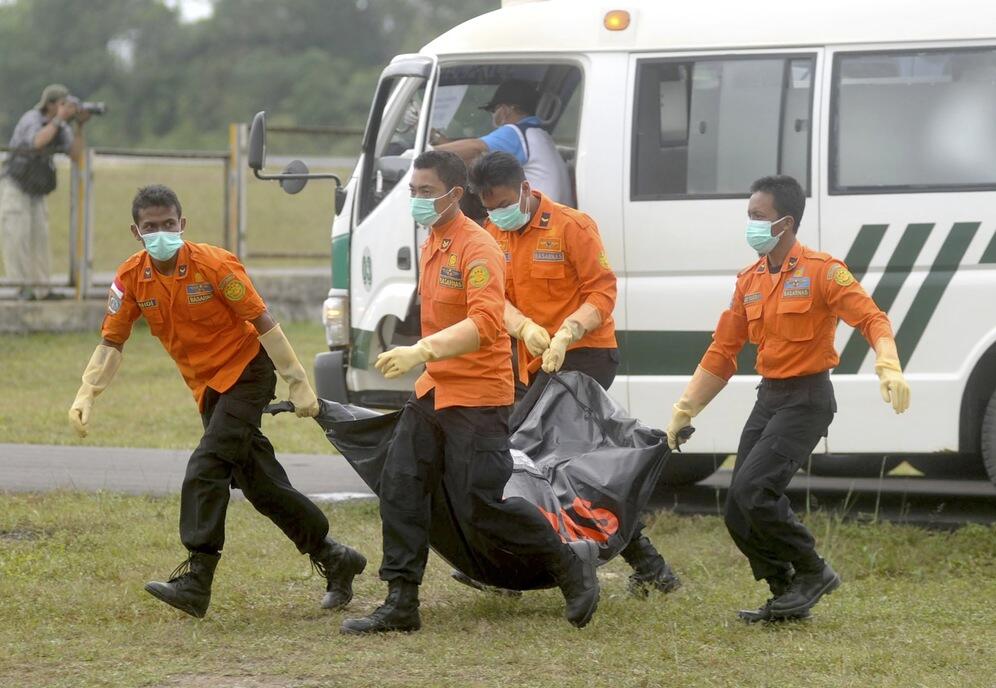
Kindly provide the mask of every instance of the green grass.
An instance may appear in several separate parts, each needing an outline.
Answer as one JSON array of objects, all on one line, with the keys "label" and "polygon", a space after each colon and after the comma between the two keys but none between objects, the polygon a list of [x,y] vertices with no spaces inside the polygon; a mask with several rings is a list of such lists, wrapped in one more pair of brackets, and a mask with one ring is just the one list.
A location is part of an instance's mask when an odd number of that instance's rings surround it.
[{"label": "green grass", "polygon": [[[56,444],[193,449],[199,441],[202,428],[194,399],[168,355],[142,322],[136,326],[124,349],[124,361],[114,381],[96,401],[90,423],[90,435],[81,441],[69,427],[67,414],[80,383],[80,376],[99,339],[99,333],[0,335],[0,346],[6,389],[0,400],[0,443]],[[326,453],[334,450],[312,423],[305,423],[291,414],[264,419],[264,430],[279,452]],[[323,329],[316,323],[291,323],[283,325],[285,332],[310,376],[312,356],[326,349]],[[286,399],[286,384],[278,378],[277,396]]]},{"label": "green grass", "polygon": [[[166,184],[177,192],[188,220],[185,236],[188,240],[224,245],[224,176],[221,162],[180,164],[170,161],[119,162],[98,157],[93,170],[93,269],[98,272],[113,272],[119,263],[141,247],[129,232],[131,201],[138,187],[152,183]],[[308,260],[248,259],[248,264],[254,266],[329,265],[330,230],[333,213],[333,184],[323,180],[310,182],[302,192],[293,196],[284,193],[275,182],[263,182],[250,176],[247,185],[247,244],[250,252],[303,252],[317,254],[316,258]],[[68,162],[59,168],[59,186],[48,198],[50,221],[50,248],[53,274],[65,273],[68,268],[69,244],[69,177]],[[345,181],[348,170],[335,170]]]},{"label": "green grass", "polygon": [[199,622],[165,606],[142,591],[144,581],[165,577],[182,556],[176,535],[177,499],[60,493],[0,497],[0,685],[21,687],[158,686],[282,687],[293,686],[843,686],[992,686],[996,654],[996,577],[996,527],[969,526],[950,534],[890,525],[859,526],[816,515],[808,521],[846,584],[816,608],[813,620],[774,627],[747,627],[733,619],[736,608],[762,602],[766,593],[752,578],[719,519],[658,516],[648,532],[683,577],[686,586],[673,595],[638,602],[625,596],[626,565],[618,559],[601,569],[602,601],[591,626],[578,632],[562,620],[562,600],[556,591],[531,592],[516,600],[485,596],[449,581],[447,565],[433,555],[422,591],[423,630],[416,634],[368,638],[341,637],[337,631],[342,618],[365,613],[382,600],[386,588],[376,577],[381,539],[375,504],[369,502],[328,508],[334,535],[364,551],[371,563],[356,585],[356,597],[347,612],[325,613],[317,607],[323,586],[289,542],[244,501],[231,505],[226,551],[220,564],[208,617]]}]

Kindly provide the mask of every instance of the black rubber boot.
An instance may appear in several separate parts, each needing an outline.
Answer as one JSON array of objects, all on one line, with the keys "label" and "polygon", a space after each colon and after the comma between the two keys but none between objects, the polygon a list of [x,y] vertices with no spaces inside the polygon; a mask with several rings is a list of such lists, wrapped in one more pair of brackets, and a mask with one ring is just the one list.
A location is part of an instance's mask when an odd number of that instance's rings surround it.
[{"label": "black rubber boot", "polygon": [[770,577],[766,579],[772,595],[760,608],[752,610],[740,610],[737,614],[738,618],[750,624],[762,622],[773,622],[797,619],[806,619],[810,617],[809,612],[792,616],[776,617],[772,614],[772,604],[774,599],[783,594],[788,590],[795,575],[794,570],[790,569],[784,576]]},{"label": "black rubber boot", "polygon": [[634,572],[628,579],[627,590],[631,596],[642,598],[648,597],[651,591],[656,591],[666,594],[678,589],[682,584],[679,578],[645,535],[630,542],[621,552],[623,559],[631,566]]},{"label": "black rubber boot", "polygon": [[320,551],[310,556],[313,568],[327,580],[326,592],[321,603],[321,608],[336,610],[345,607],[353,598],[352,582],[355,576],[363,572],[367,563],[365,557],[357,551],[327,537]]},{"label": "black rubber boot", "polygon": [[597,609],[600,589],[596,571],[599,549],[597,544],[588,539],[567,543],[572,552],[558,578],[558,584],[564,596],[566,604],[565,616],[570,623],[576,627],[581,628],[588,624]]},{"label": "black rubber boot", "polygon": [[197,618],[204,617],[209,606],[213,576],[221,555],[191,552],[188,558],[174,570],[168,582],[149,582],[143,587],[146,591],[158,599]]},{"label": "black rubber boot", "polygon": [[409,632],[418,631],[421,627],[417,584],[398,579],[389,581],[389,591],[384,604],[379,607],[366,617],[346,620],[341,625],[341,634],[363,634],[393,632]]},{"label": "black rubber boot", "polygon": [[771,612],[774,617],[785,618],[791,618],[803,613],[808,614],[811,608],[825,595],[831,593],[839,587],[841,583],[840,577],[826,562],[822,562],[822,568],[812,571],[798,571],[791,584],[783,594],[776,596],[771,605]]}]

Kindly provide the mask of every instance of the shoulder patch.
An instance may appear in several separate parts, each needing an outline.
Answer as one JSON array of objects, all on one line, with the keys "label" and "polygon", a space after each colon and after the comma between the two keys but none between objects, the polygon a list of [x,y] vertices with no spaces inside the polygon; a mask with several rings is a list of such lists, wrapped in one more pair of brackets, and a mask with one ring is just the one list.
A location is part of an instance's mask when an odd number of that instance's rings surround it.
[{"label": "shoulder patch", "polygon": [[107,312],[111,315],[118,313],[121,307],[124,294],[123,288],[116,278],[112,283],[109,292],[107,304]]},{"label": "shoulder patch", "polygon": [[844,287],[850,286],[850,285],[855,283],[855,279],[851,273],[846,267],[839,265],[833,275],[833,279],[839,286]]},{"label": "shoulder patch", "polygon": [[604,251],[601,251],[598,257],[598,262],[600,266],[604,269],[609,270],[611,269],[610,264],[606,255]]},{"label": "shoulder patch", "polygon": [[481,288],[487,285],[490,280],[490,273],[485,264],[477,264],[468,272],[468,282],[471,287],[476,288]]},{"label": "shoulder patch", "polygon": [[235,274],[230,274],[222,279],[219,286],[225,297],[229,300],[235,302],[242,300],[246,293],[246,288],[244,284],[236,278]]}]

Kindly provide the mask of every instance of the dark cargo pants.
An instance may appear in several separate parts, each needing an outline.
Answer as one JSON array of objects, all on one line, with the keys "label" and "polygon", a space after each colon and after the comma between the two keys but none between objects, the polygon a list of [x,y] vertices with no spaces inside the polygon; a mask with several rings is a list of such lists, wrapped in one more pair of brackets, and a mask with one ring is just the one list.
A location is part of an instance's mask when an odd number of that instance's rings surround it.
[{"label": "dark cargo pants", "polygon": [[328,533],[329,525],[325,513],[291,485],[284,469],[275,457],[273,446],[260,430],[261,411],[273,397],[276,379],[273,364],[263,349],[246,367],[234,385],[222,394],[208,387],[205,394],[202,421],[205,431],[198,446],[189,459],[181,490],[180,539],[188,550],[213,554],[220,552],[224,546],[226,513],[232,484],[239,488],[254,507],[278,526],[297,547],[300,552],[309,554],[318,551]]},{"label": "dark cargo pants", "polygon": [[[580,347],[567,351],[561,371],[576,371],[584,373],[598,382],[601,387],[607,390],[614,380],[620,361],[618,349]],[[525,395],[529,388],[536,384],[543,384],[550,375],[540,370],[531,376],[527,387],[518,379],[517,357],[513,355],[513,373],[515,377],[515,395],[517,402]],[[512,351],[518,351],[514,346]]]},{"label": "dark cargo pants", "polygon": [[825,436],[837,407],[828,373],[781,380],[764,379],[759,386],[757,400],[743,430],[725,508],[725,523],[735,543],[748,559],[756,579],[785,576],[791,565],[798,571],[812,570],[819,565],[813,536],[795,515],[784,493],[794,474],[807,460],[821,437]]},{"label": "dark cargo pants", "polygon": [[413,395],[407,402],[395,428],[382,473],[379,493],[383,535],[383,560],[380,570],[381,579],[388,581],[398,578],[421,584],[429,552],[430,508],[432,493],[444,485],[457,525],[473,551],[487,561],[488,552],[521,558],[524,568],[544,567],[558,580],[568,560],[569,550],[535,506],[520,498],[502,499],[504,488],[512,473],[513,463],[509,450],[508,433],[509,407],[451,407],[435,411],[434,392],[420,399]]}]

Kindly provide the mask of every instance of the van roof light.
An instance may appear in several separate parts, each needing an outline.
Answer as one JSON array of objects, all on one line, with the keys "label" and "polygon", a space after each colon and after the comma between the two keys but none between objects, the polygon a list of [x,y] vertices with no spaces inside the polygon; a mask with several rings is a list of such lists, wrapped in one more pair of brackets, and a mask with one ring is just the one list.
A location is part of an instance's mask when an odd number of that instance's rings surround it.
[{"label": "van roof light", "polygon": [[625,10],[611,10],[605,14],[603,22],[604,27],[610,31],[621,31],[626,29],[630,24],[630,13]]}]

